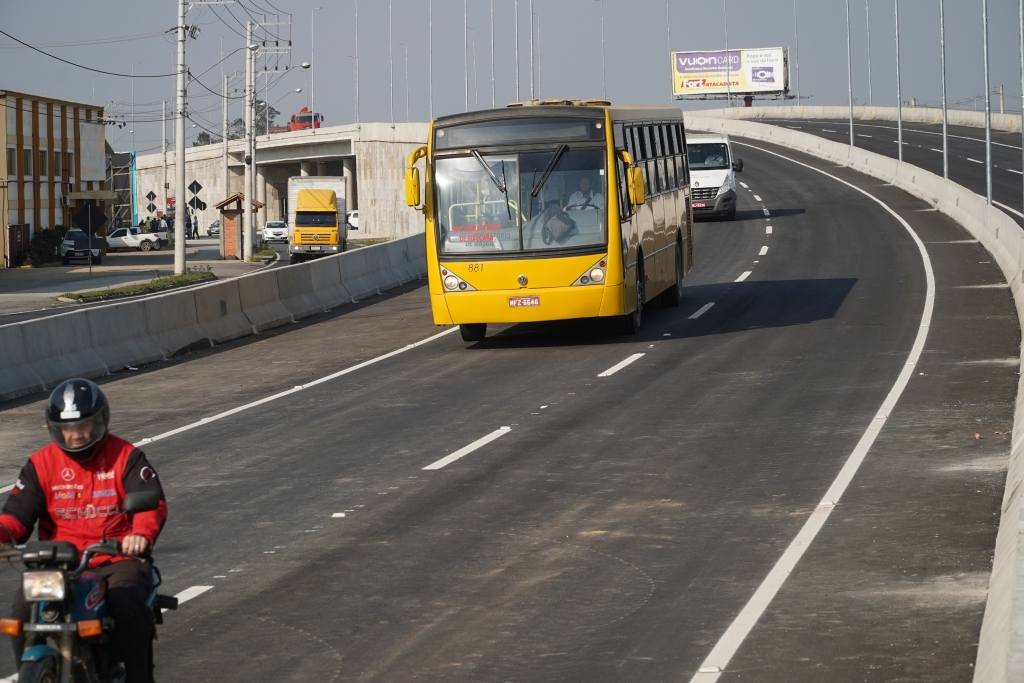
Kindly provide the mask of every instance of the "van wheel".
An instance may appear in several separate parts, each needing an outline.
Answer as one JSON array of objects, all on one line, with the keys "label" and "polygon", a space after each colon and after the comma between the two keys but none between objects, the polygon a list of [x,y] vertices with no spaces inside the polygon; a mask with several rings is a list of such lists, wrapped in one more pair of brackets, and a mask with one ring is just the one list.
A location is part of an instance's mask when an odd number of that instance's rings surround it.
[{"label": "van wheel", "polygon": [[478,323],[476,324],[463,324],[459,325],[462,338],[465,342],[478,342],[483,340],[486,335],[487,323]]},{"label": "van wheel", "polygon": [[661,296],[662,305],[672,307],[678,307],[682,304],[683,294],[682,250],[678,240],[676,245],[675,276],[675,281],[673,286],[663,292]]},{"label": "van wheel", "polygon": [[726,220],[729,221],[736,221],[737,213],[735,206],[726,216]]},{"label": "van wheel", "polygon": [[153,249],[153,243],[148,240],[144,240],[139,247],[140,251],[147,252]]},{"label": "van wheel", "polygon": [[622,322],[621,326],[623,334],[633,335],[638,334],[641,326],[642,312],[644,300],[644,279],[642,263],[642,254],[638,251],[637,264],[635,268],[636,276],[636,307],[634,311],[621,317]]}]

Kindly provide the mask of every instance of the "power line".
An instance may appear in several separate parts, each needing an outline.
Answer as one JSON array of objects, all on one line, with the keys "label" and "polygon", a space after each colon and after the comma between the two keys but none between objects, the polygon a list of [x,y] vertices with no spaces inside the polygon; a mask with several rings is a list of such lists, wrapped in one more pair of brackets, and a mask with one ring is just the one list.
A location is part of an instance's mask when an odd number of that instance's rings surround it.
[{"label": "power line", "polygon": [[0,34],[5,36],[26,47],[58,61],[80,68],[97,73],[119,77],[130,78],[159,78],[176,76],[177,73],[153,75],[136,75],[116,73],[93,68],[79,64],[70,61],[56,56],[24,42],[5,32],[0,29]]},{"label": "power line", "polygon": [[[154,37],[159,37],[175,29],[171,29],[164,31],[120,37],[85,41],[79,41],[60,43],[54,43],[40,44],[36,47],[63,47],[84,46],[136,41]],[[0,49],[23,49],[25,46],[17,45],[3,45]]]}]

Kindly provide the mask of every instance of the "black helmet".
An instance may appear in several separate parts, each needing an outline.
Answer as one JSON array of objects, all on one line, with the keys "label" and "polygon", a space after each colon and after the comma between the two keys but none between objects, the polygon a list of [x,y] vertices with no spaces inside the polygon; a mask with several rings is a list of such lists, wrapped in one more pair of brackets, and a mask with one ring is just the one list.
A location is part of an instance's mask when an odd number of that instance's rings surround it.
[{"label": "black helmet", "polygon": [[[109,404],[104,394],[96,384],[86,379],[71,379],[60,384],[51,393],[46,411],[46,422],[51,435],[56,445],[73,457],[88,457],[94,445],[107,434],[109,421]],[[67,443],[70,437],[74,445]]]}]

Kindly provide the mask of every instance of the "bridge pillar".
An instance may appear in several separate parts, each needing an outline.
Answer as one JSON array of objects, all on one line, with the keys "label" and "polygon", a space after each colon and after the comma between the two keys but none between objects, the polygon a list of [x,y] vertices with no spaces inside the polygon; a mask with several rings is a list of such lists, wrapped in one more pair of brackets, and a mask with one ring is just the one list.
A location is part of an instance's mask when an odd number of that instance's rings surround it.
[{"label": "bridge pillar", "polygon": [[300,176],[307,176],[312,175],[313,167],[312,162],[304,161],[300,161]]},{"label": "bridge pillar", "polygon": [[316,176],[326,176],[326,162],[318,161],[316,164]]},{"label": "bridge pillar", "polygon": [[257,213],[257,221],[260,228],[266,223],[268,214],[267,199],[267,190],[266,167],[257,165],[256,170],[256,189],[257,201],[263,204],[263,208],[259,209]]},{"label": "bridge pillar", "polygon": [[356,188],[356,160],[352,157],[347,157],[342,160],[343,166],[343,176],[345,180],[346,200],[346,210],[354,210],[358,209],[358,200]]}]

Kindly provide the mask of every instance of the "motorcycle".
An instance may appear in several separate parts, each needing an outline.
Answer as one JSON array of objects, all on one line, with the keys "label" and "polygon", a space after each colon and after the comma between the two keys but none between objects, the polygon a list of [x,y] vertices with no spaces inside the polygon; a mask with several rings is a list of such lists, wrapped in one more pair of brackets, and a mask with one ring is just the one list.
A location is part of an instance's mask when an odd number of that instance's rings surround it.
[{"label": "motorcycle", "polygon": [[[0,551],[0,559],[20,559],[24,564],[23,587],[26,600],[32,604],[31,619],[23,623],[17,619],[0,619],[0,633],[16,637],[26,635],[26,645],[17,679],[18,683],[114,683],[124,679],[124,665],[112,639],[114,624],[106,609],[106,586],[102,578],[87,570],[93,555],[125,556],[117,539],[106,539],[106,531],[124,516],[157,509],[161,500],[157,492],[136,492],[125,495],[122,512],[106,526],[100,542],[89,546],[80,553],[73,544],[65,542],[35,542]],[[152,570],[153,588],[147,600],[156,624],[162,623],[162,610],[177,608],[177,598],[158,594],[156,590],[161,583],[160,571],[150,562],[133,556],[131,561],[146,561]]]}]

